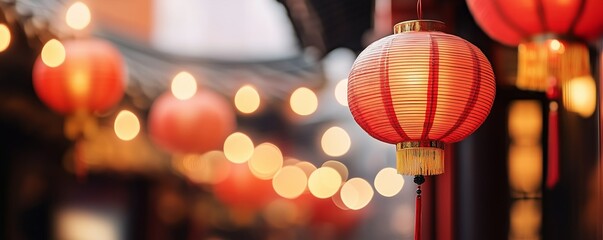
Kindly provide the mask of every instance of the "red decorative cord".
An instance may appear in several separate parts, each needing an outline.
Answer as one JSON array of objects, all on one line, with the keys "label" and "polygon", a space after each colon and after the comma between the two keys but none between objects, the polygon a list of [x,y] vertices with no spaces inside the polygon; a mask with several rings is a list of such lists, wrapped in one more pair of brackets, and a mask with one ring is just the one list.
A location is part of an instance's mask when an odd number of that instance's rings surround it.
[{"label": "red decorative cord", "polygon": [[546,187],[550,189],[554,188],[557,183],[559,179],[559,138],[558,115],[558,105],[557,100],[560,98],[561,92],[558,79],[554,77],[550,77],[548,80],[549,85],[546,92],[547,97],[550,101],[549,108],[548,122],[549,120],[548,129],[548,139],[547,143],[548,157],[546,184]]},{"label": "red decorative cord", "polygon": [[419,20],[423,19],[422,18],[422,2],[423,1],[419,0],[417,2],[417,15]]},{"label": "red decorative cord", "polygon": [[420,191],[421,193],[421,187],[420,184],[417,188],[416,204],[415,209],[415,240],[420,240],[421,238],[421,208],[422,203],[421,196]]},{"label": "red decorative cord", "polygon": [[415,240],[420,240],[421,238],[421,207],[421,201],[422,203],[421,196],[421,186],[425,181],[425,177],[422,175],[416,175],[413,182],[417,184],[417,188],[416,193],[417,193],[416,200],[415,205],[416,203],[415,210]]},{"label": "red decorative cord", "polygon": [[559,179],[559,153],[558,114],[557,110],[558,106],[556,102],[552,101],[550,104],[549,114],[548,118],[549,122],[548,129],[548,162],[547,173],[546,186],[550,189],[554,188],[557,183]]}]

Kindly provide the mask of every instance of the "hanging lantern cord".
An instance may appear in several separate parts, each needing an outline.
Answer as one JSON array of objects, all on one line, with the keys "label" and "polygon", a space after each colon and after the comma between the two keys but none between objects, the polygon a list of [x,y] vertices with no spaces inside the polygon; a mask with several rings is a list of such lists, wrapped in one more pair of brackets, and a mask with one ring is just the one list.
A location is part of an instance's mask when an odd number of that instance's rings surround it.
[{"label": "hanging lantern cord", "polygon": [[415,215],[415,240],[420,240],[421,238],[421,200],[421,192],[422,194],[421,186],[425,181],[425,177],[422,175],[415,175],[414,179],[414,183],[418,184],[417,185],[417,189],[416,192],[417,194],[416,198]]},{"label": "hanging lantern cord", "polygon": [[422,2],[423,1],[419,0],[417,2],[417,14],[418,20],[421,20],[422,18]]}]

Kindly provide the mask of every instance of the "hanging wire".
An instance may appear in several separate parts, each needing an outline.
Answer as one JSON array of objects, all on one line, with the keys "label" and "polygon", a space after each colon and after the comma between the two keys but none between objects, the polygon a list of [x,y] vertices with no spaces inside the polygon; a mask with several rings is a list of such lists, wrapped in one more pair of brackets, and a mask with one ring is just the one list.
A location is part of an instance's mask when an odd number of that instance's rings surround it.
[{"label": "hanging wire", "polygon": [[422,2],[423,1],[419,0],[417,2],[417,15],[419,20],[422,20]]}]

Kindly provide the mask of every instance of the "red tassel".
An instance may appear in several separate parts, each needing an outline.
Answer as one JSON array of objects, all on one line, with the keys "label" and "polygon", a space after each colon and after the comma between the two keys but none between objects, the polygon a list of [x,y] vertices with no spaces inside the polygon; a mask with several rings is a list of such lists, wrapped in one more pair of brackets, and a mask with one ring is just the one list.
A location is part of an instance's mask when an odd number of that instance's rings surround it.
[{"label": "red tassel", "polygon": [[549,115],[549,119],[548,132],[549,135],[548,140],[548,160],[547,177],[546,184],[547,188],[551,189],[555,187],[559,179],[559,143],[558,114],[557,109],[558,107],[556,102],[551,102],[550,106]]},{"label": "red tassel", "polygon": [[415,240],[420,240],[421,238],[421,201],[421,196],[420,191],[421,193],[421,189],[420,185],[418,186],[417,187],[417,193],[418,193],[416,197],[415,216]]}]

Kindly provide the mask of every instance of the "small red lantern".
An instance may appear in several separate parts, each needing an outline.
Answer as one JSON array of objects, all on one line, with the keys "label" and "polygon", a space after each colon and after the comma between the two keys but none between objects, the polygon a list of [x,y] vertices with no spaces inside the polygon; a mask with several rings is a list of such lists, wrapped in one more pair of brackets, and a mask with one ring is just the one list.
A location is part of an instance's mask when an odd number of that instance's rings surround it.
[{"label": "small red lantern", "polygon": [[348,84],[348,99],[350,110],[356,121],[368,134],[377,139],[388,143],[397,144],[397,156],[398,172],[405,175],[432,175],[444,173],[444,144],[460,141],[469,135],[479,127],[488,115],[495,96],[495,86],[494,75],[487,59],[477,47],[458,37],[440,32],[445,27],[442,22],[427,20],[417,20],[399,23],[395,27],[395,34],[381,39],[371,44],[359,55],[352,68]]},{"label": "small red lantern", "polygon": [[232,109],[228,102],[221,96],[206,89],[202,89],[195,93],[190,98],[180,99],[169,92],[163,94],[156,100],[151,109],[149,115],[149,132],[155,143],[169,151],[179,153],[203,153],[212,150],[220,149],[228,135],[234,131],[236,124],[235,117]]},{"label": "small red lantern", "polygon": [[554,1],[531,0],[515,1],[485,0],[467,0],[468,6],[477,22],[481,27],[489,36],[498,41],[505,44],[514,46],[524,41],[532,38],[538,35],[549,34],[560,36],[573,36],[588,40],[599,37],[603,30],[603,15],[600,13],[603,8],[603,1],[597,0],[576,0]]},{"label": "small red lantern", "polygon": [[[519,45],[518,60],[518,74],[516,84],[519,89],[538,91],[556,91],[550,88],[558,88],[573,78],[590,76],[589,54],[588,49],[582,40],[591,40],[600,36],[603,32],[603,16],[600,12],[603,7],[603,1],[597,0],[582,0],[548,1],[534,0],[514,1],[472,0],[466,1],[476,21],[490,37],[504,44],[514,46]],[[551,76],[559,82],[550,83]]]},{"label": "small red lantern", "polygon": [[33,83],[34,89],[39,98],[48,106],[55,111],[68,115],[64,130],[67,137],[76,140],[76,145],[74,149],[74,159],[76,175],[83,177],[86,171],[86,166],[81,158],[83,154],[81,145],[84,139],[97,132],[96,119],[90,115],[94,112],[106,111],[120,101],[123,95],[125,82],[124,64],[121,55],[117,49],[107,42],[97,39],[81,39],[65,41],[63,45],[59,41],[52,39],[45,45],[33,68]]},{"label": "small red lantern", "polygon": [[125,82],[124,64],[120,52],[107,42],[97,39],[78,39],[63,42],[65,58],[63,63],[55,67],[48,66],[42,59],[42,55],[36,60],[33,71],[33,86],[40,99],[53,110],[63,114],[72,114],[80,111],[88,113],[107,110],[120,101],[123,95]]},{"label": "small red lantern", "polygon": [[228,177],[223,181],[214,185],[214,193],[218,199],[230,206],[248,212],[254,212],[266,206],[271,201],[278,197],[272,188],[272,184],[270,180],[261,180],[253,175],[246,164],[234,164]]}]

